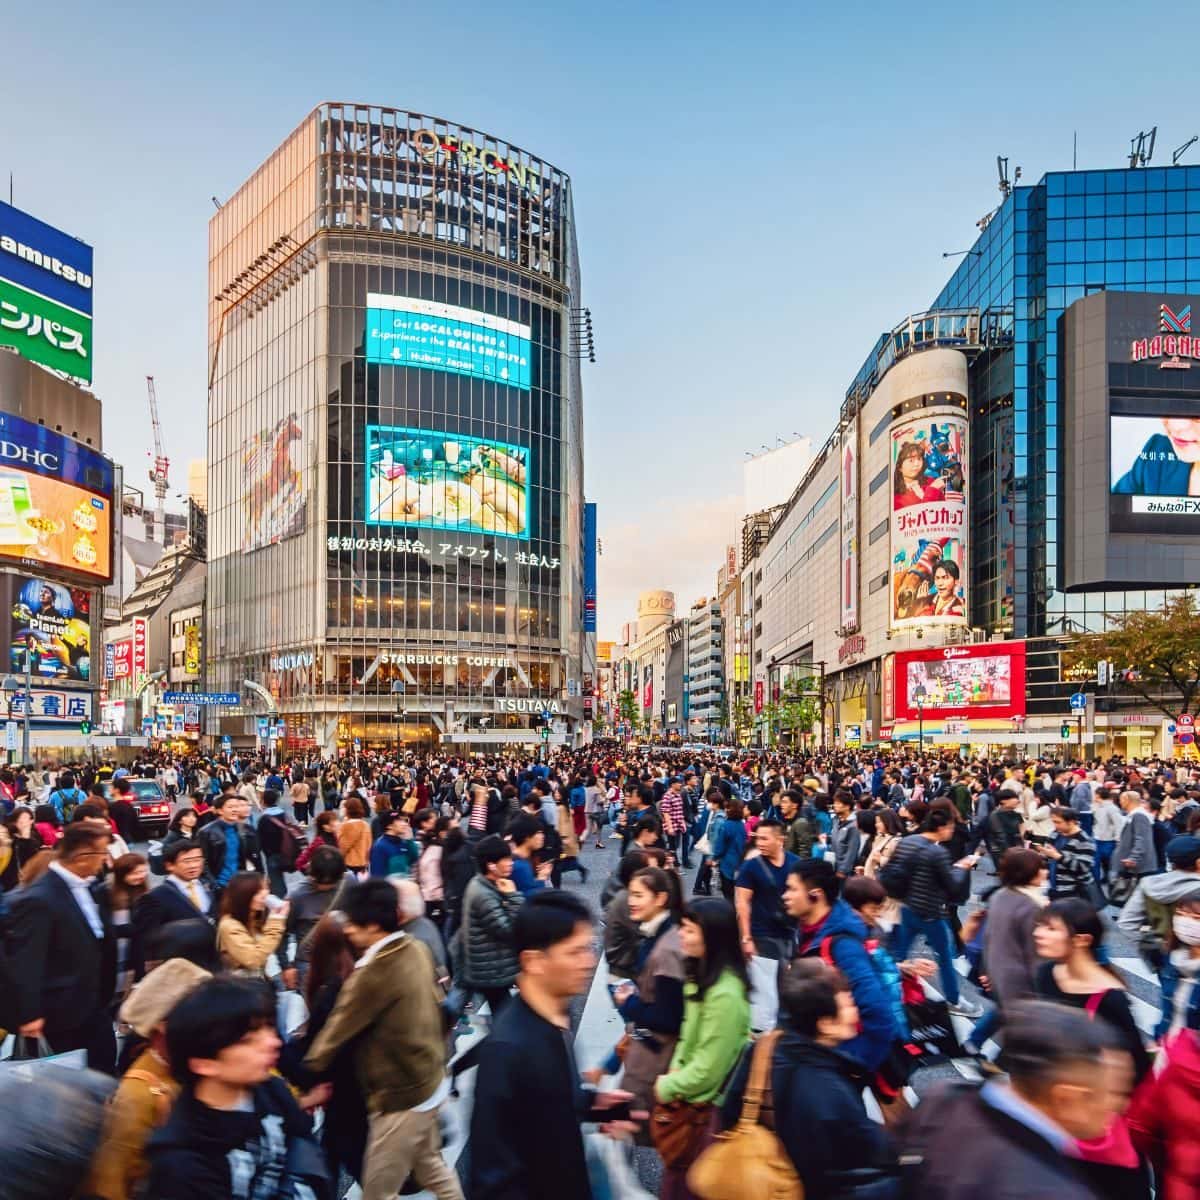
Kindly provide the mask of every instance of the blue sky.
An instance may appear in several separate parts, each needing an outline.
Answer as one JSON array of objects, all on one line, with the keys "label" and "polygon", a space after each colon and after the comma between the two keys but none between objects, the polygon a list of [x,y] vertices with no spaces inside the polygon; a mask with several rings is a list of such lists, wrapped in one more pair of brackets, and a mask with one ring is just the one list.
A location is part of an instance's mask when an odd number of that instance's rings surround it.
[{"label": "blue sky", "polygon": [[738,516],[743,452],[800,430],[823,442],[845,389],[879,332],[929,302],[953,267],[940,254],[970,245],[976,220],[997,203],[994,156],[1002,152],[1034,183],[1046,169],[1069,168],[1076,129],[1080,167],[1121,165],[1133,133],[1159,122],[1158,162],[1200,129],[1194,103],[1194,60],[1170,20],[1142,21],[1128,5],[1011,3],[1007,6],[615,3],[418,4],[218,1],[202,7],[59,0],[52,23],[44,6],[8,4],[4,19],[0,183],[13,173],[16,204],[96,246],[95,387],[106,403],[106,449],[143,479],[150,442],[143,376],[155,374],[175,487],[186,487],[186,462],[204,442],[206,257],[210,196],[227,197],[319,100],[354,100],[429,112],[509,138],[570,172],[574,184],[586,303],[593,311],[599,363],[585,370],[588,493],[601,504],[601,633],[631,618],[638,589],[673,587],[681,607],[712,590],[724,540]]}]

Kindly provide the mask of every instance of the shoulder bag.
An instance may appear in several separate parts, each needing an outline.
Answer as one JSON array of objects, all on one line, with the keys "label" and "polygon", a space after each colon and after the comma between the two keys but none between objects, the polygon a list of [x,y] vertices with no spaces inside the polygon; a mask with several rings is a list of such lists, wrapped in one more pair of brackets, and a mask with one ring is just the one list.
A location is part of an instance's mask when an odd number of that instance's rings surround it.
[{"label": "shoulder bag", "polygon": [[758,1122],[764,1098],[770,1094],[770,1070],[774,1048],[780,1035],[777,1030],[760,1038],[755,1045],[740,1118],[732,1130],[717,1135],[714,1143],[701,1153],[687,1173],[687,1187],[701,1200],[804,1200],[803,1184],[777,1135]]}]

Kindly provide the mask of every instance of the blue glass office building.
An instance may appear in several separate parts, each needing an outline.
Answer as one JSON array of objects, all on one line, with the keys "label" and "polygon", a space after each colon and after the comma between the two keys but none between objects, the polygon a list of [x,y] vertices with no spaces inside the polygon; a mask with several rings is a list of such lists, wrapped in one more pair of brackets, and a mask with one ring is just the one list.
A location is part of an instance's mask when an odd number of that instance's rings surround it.
[{"label": "blue glass office building", "polygon": [[[1064,312],[1078,300],[1095,292],[1200,293],[1200,166],[1048,173],[1035,185],[1014,188],[930,307],[938,310],[976,308],[1011,330],[1011,341],[977,357],[971,367],[973,496],[971,573],[972,625],[1025,638],[1056,637],[1104,628],[1105,615],[1161,605],[1164,591],[1139,589],[1063,590],[1063,419],[1060,344]],[[1031,698],[1062,690],[1031,664]]]}]

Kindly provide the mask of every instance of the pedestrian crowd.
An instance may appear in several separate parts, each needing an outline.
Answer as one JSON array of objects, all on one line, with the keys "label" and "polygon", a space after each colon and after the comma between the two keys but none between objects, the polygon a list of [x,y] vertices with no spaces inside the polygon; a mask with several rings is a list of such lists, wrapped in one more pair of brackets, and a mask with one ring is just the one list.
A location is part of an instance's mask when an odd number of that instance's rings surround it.
[{"label": "pedestrian crowd", "polygon": [[[789,754],[602,743],[549,756],[358,755],[270,764],[253,755],[0,770],[0,1022],[16,1049],[0,1074],[29,1088],[29,1104],[70,1066],[114,1081],[77,1175],[43,1194],[93,1200],[334,1200],[352,1180],[368,1200],[424,1189],[443,1200],[643,1197],[647,1162],[657,1156],[664,1200],[728,1200],[761,1195],[813,1200],[958,1200],[970,1196],[1200,1200],[1200,771],[1183,762],[994,761],[945,755]],[[1159,1026],[1146,1037],[1105,937],[1115,922],[1160,983]],[[622,1034],[587,1063],[576,1058],[573,1004],[599,971]],[[147,844],[130,780],[155,779],[172,808],[166,835]],[[452,1167],[443,1152],[443,1109],[472,1073],[466,1146]],[[597,913],[568,884],[606,873]]]}]

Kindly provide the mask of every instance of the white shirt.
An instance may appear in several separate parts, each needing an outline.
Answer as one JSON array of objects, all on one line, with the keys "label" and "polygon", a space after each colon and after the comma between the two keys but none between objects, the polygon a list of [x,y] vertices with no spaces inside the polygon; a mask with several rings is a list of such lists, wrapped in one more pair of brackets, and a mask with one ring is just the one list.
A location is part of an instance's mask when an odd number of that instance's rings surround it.
[{"label": "white shirt", "polygon": [[57,862],[52,862],[48,868],[66,882],[76,903],[96,937],[103,938],[104,930],[100,911],[90,890],[92,878],[83,879],[71,872]]},{"label": "white shirt", "polygon": [[175,885],[178,889],[190,903],[194,903],[190,889],[194,887],[201,901],[198,912],[205,914],[209,912],[211,905],[211,898],[206,889],[199,881],[186,882],[173,875],[167,875],[167,881]]}]

